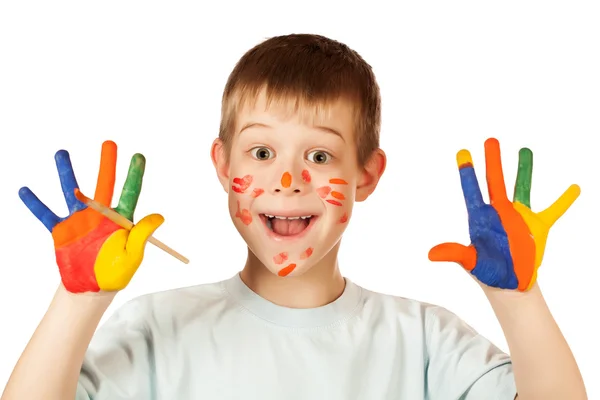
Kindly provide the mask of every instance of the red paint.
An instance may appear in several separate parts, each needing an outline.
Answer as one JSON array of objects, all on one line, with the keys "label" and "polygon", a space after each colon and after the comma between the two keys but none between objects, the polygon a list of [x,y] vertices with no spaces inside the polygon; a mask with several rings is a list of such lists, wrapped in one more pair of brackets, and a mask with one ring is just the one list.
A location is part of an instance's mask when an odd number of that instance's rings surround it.
[{"label": "red paint", "polygon": [[301,174],[302,178],[302,180],[306,183],[312,182],[311,181],[311,176],[308,170],[303,170]]},{"label": "red paint", "polygon": [[56,249],[56,259],[65,289],[71,293],[96,292],[100,291],[95,275],[94,267],[98,253],[108,237],[117,230],[123,229],[105,217],[100,224],[83,237],[66,245]]},{"label": "red paint", "polygon": [[233,181],[232,190],[233,190],[238,193],[243,193],[248,189],[251,184],[253,180],[252,176],[250,175],[246,175],[242,178],[234,178]]},{"label": "red paint", "polygon": [[279,265],[284,263],[284,262],[288,260],[288,254],[287,252],[283,252],[273,257],[273,259],[274,263]]},{"label": "red paint", "polygon": [[346,184],[348,183],[344,180],[339,178],[333,178],[329,180],[329,183],[334,184]]},{"label": "red paint", "polygon": [[331,196],[339,200],[344,200],[345,198],[345,197],[342,193],[335,191],[330,192]]},{"label": "red paint", "polygon": [[246,225],[249,225],[252,221],[252,216],[249,211],[248,209],[241,209],[239,199],[237,202],[237,211],[235,215],[238,218]]},{"label": "red paint", "polygon": [[321,198],[325,198],[330,193],[331,189],[332,188],[328,186],[325,186],[321,187],[316,189],[316,190],[318,194]]},{"label": "red paint", "polygon": [[283,277],[288,275],[296,268],[296,264],[294,264],[292,263],[278,272],[278,275]]},{"label": "red paint", "polygon": [[336,200],[327,199],[326,201],[331,204],[338,206],[342,206],[342,203]]},{"label": "red paint", "polygon": [[339,223],[343,223],[342,224],[347,222],[348,221],[348,217],[347,213],[344,213],[342,217],[340,218]]},{"label": "red paint", "polygon": [[259,196],[264,193],[264,190],[259,188],[255,188],[251,194],[251,197],[255,198]]},{"label": "red paint", "polygon": [[311,247],[309,247],[300,255],[300,259],[303,260],[307,259],[309,257],[313,254],[313,250],[315,250]]}]

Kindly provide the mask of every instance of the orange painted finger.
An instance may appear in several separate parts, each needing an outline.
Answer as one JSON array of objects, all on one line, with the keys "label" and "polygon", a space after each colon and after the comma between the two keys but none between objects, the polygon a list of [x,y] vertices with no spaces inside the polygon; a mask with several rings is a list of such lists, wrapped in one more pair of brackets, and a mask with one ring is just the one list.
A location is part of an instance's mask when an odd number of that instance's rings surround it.
[{"label": "orange painted finger", "polygon": [[494,138],[489,138],[485,143],[486,173],[487,183],[490,200],[490,204],[499,203],[505,203],[509,202],[507,195],[505,182],[502,167],[500,147],[498,140]]},{"label": "orange painted finger", "polygon": [[116,174],[117,145],[112,141],[105,141],[102,146],[100,166],[94,200],[95,200],[105,206],[110,207],[113,198]]},{"label": "orange painted finger", "polygon": [[476,264],[477,256],[474,246],[467,246],[457,243],[443,243],[432,248],[429,252],[428,256],[430,261],[439,262],[454,262],[460,265],[468,271],[472,271]]}]

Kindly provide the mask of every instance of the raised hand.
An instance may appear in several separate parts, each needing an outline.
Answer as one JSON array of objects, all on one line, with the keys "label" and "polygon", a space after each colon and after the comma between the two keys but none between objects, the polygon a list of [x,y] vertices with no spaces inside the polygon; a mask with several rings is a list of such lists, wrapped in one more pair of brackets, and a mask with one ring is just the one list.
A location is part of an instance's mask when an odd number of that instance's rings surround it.
[{"label": "raised hand", "polygon": [[542,212],[536,213],[530,209],[530,196],[533,162],[533,155],[529,149],[524,148],[519,151],[519,163],[513,201],[509,200],[506,191],[501,161],[500,146],[496,139],[490,138],[485,142],[486,174],[490,205],[484,203],[469,151],[463,149],[457,153],[457,161],[462,187],[467,209],[471,243],[468,247],[457,243],[444,243],[432,248],[429,253],[429,260],[434,261],[456,262],[473,275],[482,283],[492,287],[522,291],[529,290],[536,281],[538,269],[542,262],[549,230],[574,202],[580,194],[580,187],[572,184],[552,205]]},{"label": "raised hand", "polygon": [[[75,189],[79,189],[68,152],[62,149],[56,153],[55,158],[63,193],[69,210],[69,215],[63,218],[56,216],[29,188],[24,187],[19,190],[19,196],[32,213],[37,217],[52,234],[56,253],[56,259],[64,287],[70,292],[74,293],[122,290],[127,286],[142,261],[147,240],[165,220],[160,214],[151,214],[141,220],[129,231],[120,227],[99,213],[89,208],[75,197]],[[105,141],[102,146],[100,166],[94,200],[110,208],[114,191],[116,169],[117,147],[113,141]],[[140,195],[145,167],[145,160],[142,154],[137,154],[132,157],[126,181],[116,211],[131,221]]]}]

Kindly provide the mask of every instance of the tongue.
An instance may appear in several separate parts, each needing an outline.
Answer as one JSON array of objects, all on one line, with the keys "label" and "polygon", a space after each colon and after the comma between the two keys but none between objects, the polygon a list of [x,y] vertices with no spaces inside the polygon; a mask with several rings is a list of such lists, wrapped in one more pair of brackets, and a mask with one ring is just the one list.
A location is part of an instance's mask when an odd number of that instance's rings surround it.
[{"label": "tongue", "polygon": [[307,224],[306,220],[300,219],[290,220],[286,219],[282,219],[274,218],[271,222],[272,226],[272,230],[278,235],[287,236],[295,235],[301,232],[306,228]]}]

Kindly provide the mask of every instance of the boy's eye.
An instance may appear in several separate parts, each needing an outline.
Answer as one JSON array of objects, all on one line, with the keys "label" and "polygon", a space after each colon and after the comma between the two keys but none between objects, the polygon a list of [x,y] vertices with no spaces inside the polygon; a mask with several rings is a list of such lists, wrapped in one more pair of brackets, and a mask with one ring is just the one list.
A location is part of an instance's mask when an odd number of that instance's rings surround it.
[{"label": "boy's eye", "polygon": [[256,147],[251,150],[253,157],[259,160],[267,160],[273,157],[273,154],[271,150],[265,147]]},{"label": "boy's eye", "polygon": [[330,161],[331,157],[327,152],[318,150],[319,151],[314,151],[309,153],[308,156],[309,161],[310,161],[317,164],[324,164]]}]

